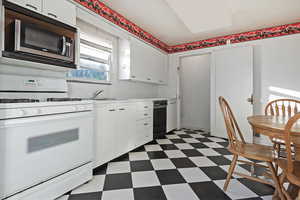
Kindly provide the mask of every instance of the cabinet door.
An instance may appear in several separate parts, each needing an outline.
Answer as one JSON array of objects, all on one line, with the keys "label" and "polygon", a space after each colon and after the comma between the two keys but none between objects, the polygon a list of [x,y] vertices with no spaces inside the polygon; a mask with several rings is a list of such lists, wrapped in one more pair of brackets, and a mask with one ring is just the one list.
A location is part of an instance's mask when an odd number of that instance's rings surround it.
[{"label": "cabinet door", "polygon": [[149,51],[150,46],[149,48],[145,43],[134,38],[131,38],[131,79],[135,80],[150,82],[151,80],[151,69],[150,67],[152,63],[151,62],[151,57]]},{"label": "cabinet door", "polygon": [[118,153],[118,155],[121,155],[128,152],[128,151],[132,150],[133,146],[132,145],[132,140],[134,139],[134,135],[136,127],[135,118],[135,104],[130,104],[122,103],[117,105],[117,118],[113,119],[112,122],[117,129],[116,134],[116,146]]},{"label": "cabinet door", "polygon": [[95,162],[94,166],[96,167],[105,163],[117,157],[118,152],[116,146],[117,145],[116,140],[117,137],[116,132],[116,123],[115,125],[117,114],[117,110],[115,104],[108,104],[106,105],[97,105],[95,111],[95,144],[94,142],[95,148]]},{"label": "cabinet door", "polygon": [[156,66],[154,67],[158,68],[156,70],[156,75],[157,83],[159,84],[163,84],[167,82],[167,55],[166,55],[161,52],[157,51],[156,60],[157,60],[156,62]]},{"label": "cabinet door", "polygon": [[36,12],[41,12],[42,6],[42,0],[9,0],[9,1],[18,5],[26,8]]},{"label": "cabinet door", "polygon": [[70,2],[69,2],[66,0],[43,0],[43,14],[48,16],[52,18],[70,25],[75,26],[76,24],[76,6]]}]

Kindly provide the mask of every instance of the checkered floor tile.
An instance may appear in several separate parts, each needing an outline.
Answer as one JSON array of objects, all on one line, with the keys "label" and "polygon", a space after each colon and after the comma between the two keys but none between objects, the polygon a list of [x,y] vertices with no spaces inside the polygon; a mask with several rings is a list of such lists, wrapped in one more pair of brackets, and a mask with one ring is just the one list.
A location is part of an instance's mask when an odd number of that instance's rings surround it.
[{"label": "checkered floor tile", "polygon": [[[240,199],[257,200],[262,199],[266,200],[271,199],[274,189],[268,186],[245,179],[234,175],[227,191],[223,192],[222,188],[224,184],[229,166],[231,162],[232,156],[226,149],[228,143],[225,139],[212,137],[207,133],[200,130],[195,131],[184,129],[166,135],[165,139],[158,139],[116,159],[109,163],[94,170],[94,179],[91,181],[75,189],[57,200],[180,200],[184,199],[191,200],[221,200]],[[238,165],[236,170],[243,173],[250,173],[250,169],[243,165]]]}]

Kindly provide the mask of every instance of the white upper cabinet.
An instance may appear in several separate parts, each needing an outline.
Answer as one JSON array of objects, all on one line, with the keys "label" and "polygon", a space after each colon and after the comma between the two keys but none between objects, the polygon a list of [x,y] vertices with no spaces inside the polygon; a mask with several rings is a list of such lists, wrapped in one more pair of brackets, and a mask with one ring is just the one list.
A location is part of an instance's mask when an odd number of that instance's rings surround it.
[{"label": "white upper cabinet", "polygon": [[40,13],[42,10],[42,0],[9,0],[9,1],[18,5],[24,7],[33,11],[38,12]]},{"label": "white upper cabinet", "polygon": [[60,21],[69,25],[74,26],[76,25],[76,5],[66,0],[8,0],[11,2],[23,7],[42,14],[54,19]]},{"label": "white upper cabinet", "polygon": [[166,80],[167,74],[167,62],[168,56],[160,51],[145,43],[133,37],[128,40],[124,39],[120,39],[119,45],[120,51],[119,49],[120,55],[119,78],[122,80],[129,80],[146,82],[156,84],[164,84],[168,81]]},{"label": "white upper cabinet", "polygon": [[66,0],[43,0],[43,14],[49,17],[65,23],[70,25],[75,26],[76,24],[76,6],[70,2]]}]

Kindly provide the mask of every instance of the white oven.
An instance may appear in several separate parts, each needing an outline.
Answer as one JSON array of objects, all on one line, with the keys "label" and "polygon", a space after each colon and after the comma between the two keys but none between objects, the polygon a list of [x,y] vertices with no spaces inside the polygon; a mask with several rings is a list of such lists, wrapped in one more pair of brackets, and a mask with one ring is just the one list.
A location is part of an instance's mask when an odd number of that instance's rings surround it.
[{"label": "white oven", "polygon": [[[91,109],[87,110],[79,110],[80,106],[75,106],[76,112],[38,116],[0,120],[0,199],[6,198],[43,183],[82,166],[92,161],[93,150],[92,146],[93,130],[93,121]],[[20,113],[25,112],[23,108]]]}]

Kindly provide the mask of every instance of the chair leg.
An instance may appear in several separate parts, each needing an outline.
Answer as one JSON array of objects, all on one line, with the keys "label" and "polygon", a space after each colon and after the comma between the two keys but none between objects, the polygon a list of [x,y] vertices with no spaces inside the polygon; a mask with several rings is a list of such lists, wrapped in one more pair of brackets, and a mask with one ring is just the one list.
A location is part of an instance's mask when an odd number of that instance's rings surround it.
[{"label": "chair leg", "polygon": [[277,191],[281,200],[284,200],[285,198],[282,192],[282,188],[279,182],[279,180],[273,165],[272,162],[267,162],[269,168],[271,172],[272,177]]},{"label": "chair leg", "polygon": [[223,190],[226,191],[228,187],[229,183],[231,179],[231,177],[236,166],[237,161],[238,159],[238,155],[234,155],[234,156],[229,169],[226,181],[224,185]]},{"label": "chair leg", "polygon": [[285,189],[283,185],[285,183],[286,179],[286,174],[284,171],[280,176],[280,184],[282,191],[285,196],[287,200],[292,200],[292,199],[289,194]]}]

